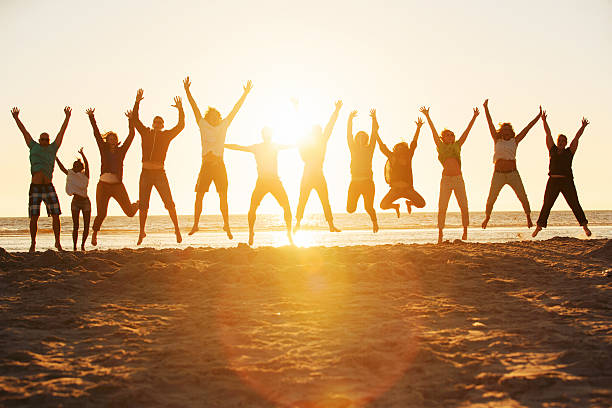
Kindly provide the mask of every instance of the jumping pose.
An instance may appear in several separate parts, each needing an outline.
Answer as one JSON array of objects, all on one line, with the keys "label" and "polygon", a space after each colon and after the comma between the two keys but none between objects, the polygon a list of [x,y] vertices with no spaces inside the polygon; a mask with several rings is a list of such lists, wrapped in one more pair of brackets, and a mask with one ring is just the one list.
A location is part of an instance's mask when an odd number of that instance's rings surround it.
[{"label": "jumping pose", "polygon": [[540,118],[542,113],[541,106],[539,112],[533,120],[516,136],[510,123],[501,123],[499,129],[495,129],[488,107],[488,98],[483,103],[489,129],[494,142],[494,155],[493,160],[495,167],[491,182],[490,190],[486,204],[486,209],[485,218],[482,224],[483,230],[487,227],[495,202],[502,188],[507,184],[513,189],[522,205],[527,218],[527,224],[528,228],[532,228],[531,212],[529,202],[523,184],[522,180],[516,166],[516,152],[518,144],[527,134]]},{"label": "jumping pose", "polygon": [[461,170],[461,148],[467,138],[476,118],[479,114],[478,108],[474,108],[472,117],[466,129],[458,140],[455,142],[455,134],[451,131],[447,129],[443,130],[440,137],[437,132],[429,114],[429,108],[423,106],[420,110],[425,116],[431,129],[433,138],[437,148],[438,154],[438,159],[443,167],[442,177],[440,185],[440,189],[438,211],[438,243],[443,242],[443,229],[445,225],[446,214],[449,200],[453,190],[461,211],[463,231],[462,239],[467,240],[467,230],[469,223],[469,217],[467,197]]},{"label": "jumping pose", "polygon": [[375,193],[375,185],[373,180],[372,165],[372,160],[377,138],[378,124],[376,120],[376,111],[373,109],[369,112],[372,119],[372,126],[371,135],[368,142],[368,134],[364,131],[359,131],[354,137],[352,131],[353,118],[357,115],[357,111],[353,111],[349,114],[347,128],[347,141],[351,155],[351,180],[348,191],[347,204],[347,212],[351,214],[355,212],[359,197],[363,195],[363,201],[365,209],[371,219],[374,233],[378,232],[379,228],[376,214],[373,204]]},{"label": "jumping pose", "polygon": [[233,144],[226,144],[224,148],[253,153],[256,161],[258,174],[257,181],[251,197],[250,209],[248,213],[249,235],[249,245],[253,245],[254,235],[254,228],[256,217],[256,211],[265,195],[271,193],[283,209],[289,242],[293,245],[291,230],[292,216],[289,201],[286,192],[278,175],[277,156],[279,150],[287,149],[293,147],[289,145],[279,145],[272,142],[272,132],[270,128],[263,128],[262,133],[263,143],[248,146],[244,146]]},{"label": "jumping pose", "polygon": [[[394,209],[399,219],[400,216],[400,205],[393,202],[400,198],[405,198],[408,213],[412,212],[412,205],[418,208],[422,208],[427,204],[422,196],[414,190],[413,184],[412,161],[417,144],[418,138],[423,122],[420,117],[416,122],[416,130],[410,146],[404,142],[397,143],[394,147],[392,152],[382,141],[377,131],[376,136],[381,150],[389,160],[389,181],[390,189],[381,202],[381,209]],[[375,115],[373,120],[377,121]],[[376,124],[377,129],[379,124]]]},{"label": "jumping pose", "polygon": [[54,187],[52,183],[52,178],[57,151],[61,145],[71,114],[71,108],[67,106],[64,108],[65,118],[58,135],[51,144],[49,134],[45,132],[40,134],[39,143],[35,142],[21,121],[18,116],[20,112],[18,108],[14,107],[11,112],[21,132],[30,151],[29,156],[32,177],[29,192],[29,199],[28,212],[30,220],[29,226],[31,238],[30,252],[34,252],[36,246],[37,222],[40,215],[40,208],[41,202],[45,202],[48,215],[52,217],[52,224],[55,240],[55,246],[59,251],[63,250],[60,241],[60,221],[59,216],[61,212],[59,201]]},{"label": "jumping pose", "polygon": [[91,242],[93,246],[97,246],[97,235],[107,214],[108,206],[110,198],[114,198],[121,207],[126,216],[133,217],[138,210],[138,202],[132,203],[129,198],[128,194],[122,179],[123,175],[123,163],[126,155],[133,141],[135,134],[134,124],[131,118],[133,111],[127,111],[126,114],[129,124],[129,133],[123,144],[119,145],[117,133],[111,132],[107,132],[103,135],[100,134],[94,115],[95,109],[89,108],[86,112],[89,118],[100,153],[101,161],[101,175],[96,190],[96,200],[97,214],[94,220],[93,227],[92,238]]},{"label": "jumping pose", "polygon": [[543,205],[539,217],[537,221],[537,225],[532,235],[534,237],[544,228],[546,228],[549,215],[552,208],[559,194],[562,193],[567,203],[570,207],[579,223],[583,228],[587,236],[591,236],[591,232],[588,227],[588,221],[580,204],[573,178],[572,165],[573,158],[578,146],[579,140],[589,122],[585,117],[582,120],[581,126],[568,148],[567,145],[567,137],[561,133],[558,137],[556,146],[553,140],[547,120],[546,111],[541,114],[546,136],[546,143],[550,158],[549,169],[549,178],[545,189]]},{"label": "jumping pose", "polygon": [[82,157],[83,161],[79,159],[73,163],[72,169],[66,169],[56,156],[56,161],[60,169],[66,176],[66,194],[73,196],[71,204],[71,211],[73,223],[73,230],[72,234],[73,240],[73,250],[76,251],[77,247],[80,211],[83,213],[84,228],[81,246],[81,250],[85,252],[85,243],[88,238],[91,213],[91,203],[87,193],[90,173],[88,161],[82,148],[78,151]]},{"label": "jumping pose", "polygon": [[312,190],[315,189],[319,196],[330,232],[341,232],[333,225],[333,218],[329,201],[327,184],[323,172],[323,163],[325,159],[327,144],[342,106],[342,101],[338,100],[335,104],[335,109],[329,121],[324,130],[318,125],[314,126],[307,141],[299,147],[300,155],[304,163],[304,168],[301,182],[296,219],[295,231],[299,230],[305,207]]},{"label": "jumping pose", "polygon": [[145,228],[151,192],[154,186],[157,190],[169,214],[174,226],[177,243],[182,242],[176,211],[164,166],[165,159],[170,142],[183,130],[185,116],[180,97],[174,97],[175,105],[170,105],[178,110],[179,116],[177,125],[172,129],[164,130],[164,122],[162,117],[156,115],[153,120],[152,128],[145,127],[139,119],[139,105],[143,97],[144,90],[138,89],[131,118],[142,139],[142,170],[139,185],[139,211],[140,231],[137,245],[141,244],[146,235]]},{"label": "jumping pose", "polygon": [[195,189],[196,197],[194,208],[194,223],[189,235],[193,234],[198,231],[199,220],[201,215],[204,195],[209,190],[211,183],[215,182],[215,187],[219,195],[220,207],[224,222],[223,228],[229,239],[233,238],[229,224],[228,205],[227,200],[228,180],[223,155],[225,141],[228,128],[241,107],[252,88],[251,80],[243,87],[244,92],[229,114],[223,120],[218,110],[210,107],[203,118],[190,90],[191,80],[187,77],[183,82],[186,93],[200,130],[202,146],[202,163]]}]

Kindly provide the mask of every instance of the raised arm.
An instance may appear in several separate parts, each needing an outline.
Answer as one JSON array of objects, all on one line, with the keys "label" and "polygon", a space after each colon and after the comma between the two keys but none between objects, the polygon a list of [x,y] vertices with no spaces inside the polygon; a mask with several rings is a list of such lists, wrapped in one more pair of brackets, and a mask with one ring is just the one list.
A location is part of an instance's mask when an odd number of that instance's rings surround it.
[{"label": "raised arm", "polygon": [[225,144],[224,147],[228,149],[233,150],[247,152],[252,152],[252,147],[250,146],[245,146],[234,144]]},{"label": "raised arm", "polygon": [[201,112],[200,111],[190,91],[190,87],[191,83],[188,75],[184,80],[183,82],[187,97],[191,107],[195,116],[196,122],[199,124],[202,118]]},{"label": "raised arm", "polygon": [[71,109],[68,105],[64,108],[65,118],[56,138],[53,143],[55,143],[58,149],[60,147],[63,141],[64,135],[67,128],[68,124],[71,114]]},{"label": "raised arm", "polygon": [[58,166],[63,173],[67,175],[67,170],[63,165],[59,159],[59,158],[56,157],[56,162],[58,165]]},{"label": "raised arm", "polygon": [[353,120],[357,115],[357,110],[352,110],[354,111],[351,111],[348,117],[347,128],[347,143],[350,151],[351,150],[352,150],[354,146],[354,138],[352,130],[352,126]]},{"label": "raised arm", "polygon": [[572,153],[575,153],[577,149],[579,140],[583,133],[586,127],[589,123],[587,119],[583,117],[580,129],[578,131],[569,146]]},{"label": "raised arm", "polygon": [[374,132],[373,133],[371,137],[375,138],[379,145],[379,147],[381,151],[387,158],[391,158],[392,154],[391,150],[383,143],[378,132],[378,123],[376,117],[376,113],[374,110],[374,115],[373,120],[376,121],[376,131]]},{"label": "raised arm", "polygon": [[85,111],[90,121],[90,123],[92,127],[95,139],[100,150],[102,150],[103,144],[104,143],[102,138],[94,116],[95,112],[95,108],[89,108]]},{"label": "raised arm", "polygon": [[249,80],[245,86],[243,88],[243,94],[235,105],[232,110],[225,119],[226,122],[228,126],[229,126],[238,112],[252,88],[252,81]]},{"label": "raised arm", "polygon": [[422,119],[419,117],[417,121],[415,121],[416,127],[417,125],[413,139],[410,145],[410,150],[412,155],[413,155],[416,148],[420,131],[421,128],[424,123]]},{"label": "raised arm", "polygon": [[129,110],[125,112],[125,114],[128,119],[129,132],[127,137],[123,143],[120,148],[124,153],[122,154],[125,154],[129,149],[132,143],[135,136],[135,130],[133,116],[133,110]]},{"label": "raised arm", "polygon": [[546,142],[547,150],[550,150],[554,146],[554,142],[552,136],[551,131],[547,122],[547,115],[546,111],[542,111],[542,115],[541,116],[543,124],[544,129],[546,134]]},{"label": "raised arm", "polygon": [[370,112],[370,116],[372,120],[372,125],[371,134],[368,147],[373,151],[375,148],[376,143],[376,139],[375,134],[377,135],[378,134],[379,126],[377,120],[376,113],[376,109],[371,109]]},{"label": "raised arm", "polygon": [[90,175],[89,167],[89,164],[87,159],[85,155],[82,147],[81,147],[78,152],[79,152],[83,159],[84,165],[84,169],[85,175],[86,175],[88,179]]},{"label": "raised arm", "polygon": [[533,120],[516,136],[516,142],[518,143],[522,140],[523,140],[531,128],[535,125],[542,115],[542,108],[540,105],[539,110],[539,112]]},{"label": "raised arm", "polygon": [[473,116],[470,121],[466,129],[461,136],[458,141],[458,142],[460,146],[464,144],[471,129],[476,119],[479,114],[479,110],[477,107],[473,109]]},{"label": "raised arm", "polygon": [[30,146],[33,141],[34,143],[33,139],[23,124],[20,120],[18,116],[20,112],[18,108],[14,107],[13,109],[12,107],[11,113],[13,117],[16,122],[18,127],[23,135],[26,143],[28,147]]},{"label": "raised arm", "polygon": [[335,102],[335,109],[333,113],[330,118],[330,119],[325,128],[323,134],[325,140],[328,140],[330,138],[334,125],[338,118],[339,112],[343,104],[344,103],[340,100],[339,100]]},{"label": "raised arm", "polygon": [[441,144],[441,140],[430,117],[429,112],[429,107],[422,106],[419,111],[425,116],[429,126],[432,132],[433,139],[436,146],[437,147]]},{"label": "raised arm", "polygon": [[492,137],[494,141],[497,139],[497,132],[493,123],[488,106],[488,99],[486,99],[483,104],[485,111],[485,113],[489,130]]},{"label": "raised arm", "polygon": [[171,106],[177,108],[179,116],[178,118],[178,122],[176,126],[169,130],[170,137],[173,138],[177,136],[184,128],[185,124],[185,117],[184,110],[182,106],[182,102],[180,97],[176,96],[174,99],[175,103]]},{"label": "raised arm", "polygon": [[143,125],[139,118],[139,107],[141,100],[144,99],[144,95],[143,97],[144,92],[143,89],[139,89],[137,92],[133,109],[133,117],[132,117],[134,124],[135,128],[142,134],[146,132],[147,128]]}]

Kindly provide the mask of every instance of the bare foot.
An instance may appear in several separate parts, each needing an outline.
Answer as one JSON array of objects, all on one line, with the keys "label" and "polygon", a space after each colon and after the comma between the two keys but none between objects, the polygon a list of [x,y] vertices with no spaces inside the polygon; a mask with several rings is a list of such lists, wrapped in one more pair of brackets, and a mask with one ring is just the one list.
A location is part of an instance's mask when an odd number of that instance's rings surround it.
[{"label": "bare foot", "polygon": [[92,233],[92,237],[91,242],[92,246],[97,246],[97,231],[93,231]]},{"label": "bare foot", "polygon": [[441,230],[439,230],[438,238],[438,242],[436,243],[441,244],[443,241],[443,231]]},{"label": "bare foot", "polygon": [[486,216],[481,225],[482,227],[482,229],[486,229],[487,226],[490,219],[490,217],[488,216]]},{"label": "bare foot", "polygon": [[181,243],[182,242],[182,238],[180,230],[178,229],[179,228],[175,229],[175,232],[177,243]]},{"label": "bare foot", "polygon": [[35,248],[36,244],[35,242],[32,242],[30,247],[29,249],[29,253],[33,253],[35,252]]},{"label": "bare foot", "polygon": [[82,251],[86,251],[84,244],[82,245],[81,246],[80,250]]},{"label": "bare foot", "polygon": [[379,231],[379,227],[377,223],[375,223],[377,222],[373,223],[373,233],[377,233]]},{"label": "bare foot", "polygon": [[254,232],[249,232],[249,236],[248,243],[249,246],[252,246],[254,241]]},{"label": "bare foot", "polygon": [[396,212],[397,218],[400,218],[400,208],[399,204],[396,204],[394,207],[394,208]]},{"label": "bare foot", "polygon": [[140,232],[137,243],[137,245],[140,245],[143,241],[146,236],[146,233],[144,232]]},{"label": "bare foot", "polygon": [[588,227],[586,226],[588,225],[584,225],[583,228],[585,233],[587,237],[589,237],[593,234],[592,233]]},{"label": "bare foot", "polygon": [[536,227],[533,233],[532,232],[532,237],[536,237],[538,233],[542,230],[542,227],[540,226],[536,226]]},{"label": "bare foot", "polygon": [[411,214],[412,210],[410,201],[406,200],[405,202],[407,207],[408,214]]},{"label": "bare foot", "polygon": [[191,230],[188,234],[190,236],[197,232],[198,230],[199,232],[199,227],[197,225],[193,225],[192,229]]},{"label": "bare foot", "polygon": [[468,235],[467,228],[464,228],[462,236],[462,240],[466,240],[468,239]]},{"label": "bare foot", "polygon": [[76,252],[77,251],[77,247],[75,244],[73,247],[73,251]]},{"label": "bare foot", "polygon": [[63,252],[64,251],[62,247],[60,242],[56,242],[55,245],[56,249],[61,252]]},{"label": "bare foot", "polygon": [[527,216],[527,224],[528,228],[532,228],[533,227],[533,223],[529,214]]},{"label": "bare foot", "polygon": [[337,228],[336,228],[332,223],[329,227],[330,232],[340,232],[342,231]]},{"label": "bare foot", "polygon": [[232,240],[233,238],[233,236],[230,229],[229,225],[224,225],[223,228],[224,231],[226,232],[228,239]]}]

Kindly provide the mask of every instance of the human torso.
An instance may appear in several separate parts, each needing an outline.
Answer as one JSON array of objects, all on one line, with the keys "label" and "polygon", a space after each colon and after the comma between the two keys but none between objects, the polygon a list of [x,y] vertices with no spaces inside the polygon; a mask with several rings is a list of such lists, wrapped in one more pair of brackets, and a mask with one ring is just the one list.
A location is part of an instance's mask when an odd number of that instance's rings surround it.
[{"label": "human torso", "polygon": [[277,163],[278,147],[274,144],[268,143],[263,143],[253,146],[253,151],[257,166],[258,177],[264,179],[279,179]]},{"label": "human torso", "polygon": [[440,143],[438,146],[438,158],[443,166],[443,170],[442,174],[446,176],[456,176],[461,175],[461,162],[460,153],[461,147],[458,142],[455,142],[451,144]]},{"label": "human torso", "polygon": [[[115,175],[118,180],[121,181],[123,172],[123,162],[125,157],[125,153],[118,148],[112,150],[105,146],[101,151],[101,175],[107,174],[111,174]],[[109,175],[104,177],[110,180]]]},{"label": "human torso", "polygon": [[570,148],[559,149],[556,145],[553,145],[549,151],[550,162],[549,165],[549,176],[554,177],[566,177],[573,178],[572,165],[573,157],[574,155]]},{"label": "human torso", "polygon": [[367,180],[372,180],[373,175],[372,170],[372,164],[373,150],[368,147],[356,146],[351,149],[351,162],[350,167],[352,180],[356,181]]},{"label": "human torso", "polygon": [[412,163],[412,155],[408,154],[407,153],[403,159],[398,158],[395,152],[389,159],[391,164],[390,175],[390,183],[391,187],[400,187],[405,188],[407,187],[412,188],[413,184]]},{"label": "human torso", "polygon": [[152,169],[163,169],[164,164],[167,152],[171,139],[167,131],[158,131],[151,129],[147,129],[146,135],[142,135],[142,156],[143,168]]},{"label": "human torso", "polygon": [[494,154],[493,160],[495,165],[495,171],[502,172],[510,172],[516,170],[516,157],[517,143],[515,138],[510,139],[506,140],[500,138],[495,141]]},{"label": "human torso", "polygon": [[54,142],[46,146],[43,146],[35,142],[32,142],[29,147],[30,149],[29,156],[31,168],[32,184],[49,184],[52,182],[52,178],[56,155],[58,147]]},{"label": "human torso", "polygon": [[304,171],[310,173],[315,173],[322,172],[326,151],[327,144],[326,141],[310,141],[300,146],[299,151],[302,159],[305,165]]},{"label": "human torso", "polygon": [[89,179],[84,172],[75,173],[72,169],[67,169],[66,186],[66,193],[69,195],[74,195],[82,197],[87,197],[87,190]]},{"label": "human torso", "polygon": [[199,123],[202,146],[202,156],[211,153],[219,157],[223,157],[224,147],[228,125],[224,120],[219,125],[215,126],[210,125],[206,119],[202,118]]}]

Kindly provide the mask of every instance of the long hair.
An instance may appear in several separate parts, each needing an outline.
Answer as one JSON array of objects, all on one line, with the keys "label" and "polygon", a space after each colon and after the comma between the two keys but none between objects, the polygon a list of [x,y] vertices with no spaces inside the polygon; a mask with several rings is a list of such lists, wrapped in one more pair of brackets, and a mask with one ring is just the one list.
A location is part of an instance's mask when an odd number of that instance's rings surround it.
[{"label": "long hair", "polygon": [[114,132],[112,131],[108,131],[101,135],[102,140],[106,143],[109,136],[114,135],[117,139],[117,146],[118,148],[121,144],[119,141],[118,135]]},{"label": "long hair", "polygon": [[515,134],[515,133],[511,123],[507,122],[502,122],[504,123],[499,123],[499,126],[496,132],[496,137],[497,139],[502,137],[502,131],[505,130],[509,130],[513,135],[514,138]]}]

